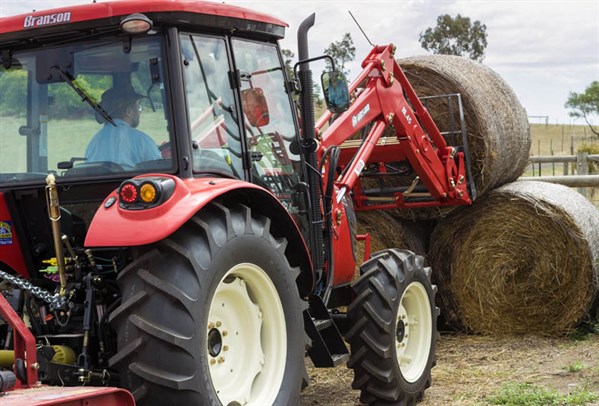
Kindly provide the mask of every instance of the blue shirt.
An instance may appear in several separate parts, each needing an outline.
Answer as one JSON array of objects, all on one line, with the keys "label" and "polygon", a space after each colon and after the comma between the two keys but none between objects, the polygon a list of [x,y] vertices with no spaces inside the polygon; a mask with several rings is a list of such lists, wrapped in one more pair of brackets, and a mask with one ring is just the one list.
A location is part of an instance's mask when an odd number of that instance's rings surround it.
[{"label": "blue shirt", "polygon": [[331,83],[327,90],[329,103],[332,104],[332,107],[338,107],[347,104],[349,100],[348,94],[346,90],[346,87],[339,83],[335,86]]},{"label": "blue shirt", "polygon": [[161,155],[154,141],[146,134],[132,127],[124,121],[119,119],[114,119],[116,127],[109,123],[105,123],[103,128],[94,136],[87,147],[85,155],[88,162],[110,161],[126,167],[132,167],[140,162],[161,159]]}]

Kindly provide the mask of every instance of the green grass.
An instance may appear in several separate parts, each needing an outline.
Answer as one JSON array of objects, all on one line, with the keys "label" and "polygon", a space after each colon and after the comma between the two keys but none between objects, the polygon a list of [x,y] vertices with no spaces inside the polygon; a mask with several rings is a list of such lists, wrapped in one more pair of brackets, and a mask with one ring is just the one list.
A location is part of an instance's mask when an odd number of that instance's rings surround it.
[{"label": "green grass", "polygon": [[531,148],[530,153],[532,156],[547,155],[571,155],[573,150],[574,155],[579,148],[583,144],[599,145],[599,138],[591,133],[587,126],[581,125],[556,125],[530,124],[531,136]]},{"label": "green grass", "polygon": [[577,361],[572,364],[568,365],[566,368],[567,371],[572,373],[581,372],[585,367],[582,361]]},{"label": "green grass", "polygon": [[562,394],[553,389],[548,389],[541,386],[527,383],[515,383],[511,382],[503,385],[497,392],[486,399],[488,404],[497,405],[515,405],[538,406],[561,405],[586,405],[592,402],[599,400],[599,394],[591,391],[587,388],[578,388],[568,394]]}]

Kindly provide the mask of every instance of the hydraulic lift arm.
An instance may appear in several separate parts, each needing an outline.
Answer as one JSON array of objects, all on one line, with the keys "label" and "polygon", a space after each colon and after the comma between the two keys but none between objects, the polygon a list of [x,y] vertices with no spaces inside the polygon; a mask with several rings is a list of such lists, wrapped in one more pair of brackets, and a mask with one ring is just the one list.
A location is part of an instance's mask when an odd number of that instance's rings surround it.
[{"label": "hydraulic lift arm", "polygon": [[[463,151],[448,145],[428,112],[416,94],[394,57],[395,46],[374,46],[362,64],[363,71],[352,83],[349,88],[350,94],[356,94],[359,87],[364,87],[347,110],[322,131],[333,115],[328,111],[316,123],[317,135],[321,144],[319,151],[325,151],[332,146],[342,146],[338,166],[343,170],[334,183],[339,188],[338,200],[350,190],[354,189],[358,209],[372,210],[389,208],[464,205],[471,203],[466,176],[467,171]],[[392,200],[379,199],[379,203],[366,203],[366,199],[360,199],[359,178],[367,164],[378,164],[381,168],[388,162],[407,161],[416,175],[411,185],[393,192]],[[424,185],[427,192],[425,198],[410,198],[410,194],[419,181]],[[387,126],[392,126],[395,136],[383,138]],[[368,125],[369,132],[356,140],[356,135]]]}]

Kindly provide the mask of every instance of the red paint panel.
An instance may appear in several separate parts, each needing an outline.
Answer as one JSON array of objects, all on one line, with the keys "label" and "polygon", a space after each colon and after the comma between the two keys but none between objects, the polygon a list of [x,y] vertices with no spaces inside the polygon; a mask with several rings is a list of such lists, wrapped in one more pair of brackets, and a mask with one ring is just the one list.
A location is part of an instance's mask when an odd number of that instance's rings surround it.
[{"label": "red paint panel", "polygon": [[19,242],[16,233],[13,220],[10,215],[3,193],[0,193],[0,261],[22,276],[27,278],[29,276]]},{"label": "red paint panel", "polygon": [[[15,359],[21,359],[25,361],[27,365],[34,365],[37,361],[36,343],[35,338],[23,321],[2,294],[0,294],[0,316],[13,328],[14,346],[14,353]],[[37,369],[33,368],[27,368],[25,378],[27,382],[22,382],[17,379],[17,384],[24,386],[32,386],[36,384],[38,380],[38,376]],[[2,405],[6,404],[3,399]]]},{"label": "red paint panel", "polygon": [[[334,200],[333,209],[333,229],[334,227],[333,238],[334,272],[333,285],[336,286],[346,283],[351,282],[354,276],[356,268],[356,261],[353,253],[355,248],[352,245],[350,228],[345,207],[342,203],[338,203]],[[341,220],[337,221],[338,217]]]},{"label": "red paint panel", "polygon": [[85,4],[39,11],[0,19],[0,34],[10,32],[21,31],[35,27],[36,17],[45,17],[45,26],[74,23],[118,16],[122,16],[135,13],[170,12],[186,12],[244,19],[272,24],[287,27],[286,23],[272,16],[243,8],[214,2],[210,2],[190,0],[154,0],[136,1],[120,1]]},{"label": "red paint panel", "polygon": [[8,392],[2,396],[2,406],[48,406],[52,405],[71,406],[79,406],[83,405],[92,406],[134,406],[135,402],[132,394],[123,389],[111,387],[62,387],[40,386],[35,388],[14,390]]},{"label": "red paint panel", "polygon": [[[90,225],[84,246],[93,247],[135,246],[148,244],[164,239],[178,229],[199,210],[215,198],[231,190],[243,188],[248,189],[260,189],[258,186],[235,179],[212,178],[192,179],[182,180],[173,176],[147,174],[136,178],[160,176],[172,178],[176,184],[174,193],[166,202],[159,206],[143,210],[125,210],[119,207],[118,202],[107,208],[102,205],[96,213]],[[106,198],[117,197],[116,190]]]}]

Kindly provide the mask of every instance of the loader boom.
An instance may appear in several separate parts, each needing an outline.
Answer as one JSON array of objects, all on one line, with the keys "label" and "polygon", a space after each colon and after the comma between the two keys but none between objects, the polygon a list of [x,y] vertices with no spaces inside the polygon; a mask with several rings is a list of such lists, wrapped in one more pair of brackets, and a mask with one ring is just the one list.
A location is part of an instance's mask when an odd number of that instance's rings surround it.
[{"label": "loader boom", "polygon": [[[447,144],[433,120],[408,81],[404,73],[394,58],[395,47],[391,44],[386,46],[375,46],[362,63],[363,72],[349,86],[350,94],[358,94],[349,109],[332,122],[328,128],[322,130],[332,117],[332,113],[328,111],[317,121],[316,128],[321,144],[321,152],[332,146],[341,146],[339,165],[342,171],[335,184],[343,194],[353,189],[357,209],[371,210],[407,207],[466,205],[471,203],[466,180],[466,167],[463,152]],[[393,190],[388,198],[371,199],[362,195],[359,177],[366,165],[375,164],[384,170],[385,164],[396,161],[408,161],[415,175],[410,186]],[[413,189],[420,180],[428,192],[420,193],[417,199],[411,196]],[[394,129],[394,137],[382,137],[388,125]],[[369,130],[361,139],[356,140],[354,135],[368,126]],[[364,86],[363,91],[358,91],[360,86]]]}]

